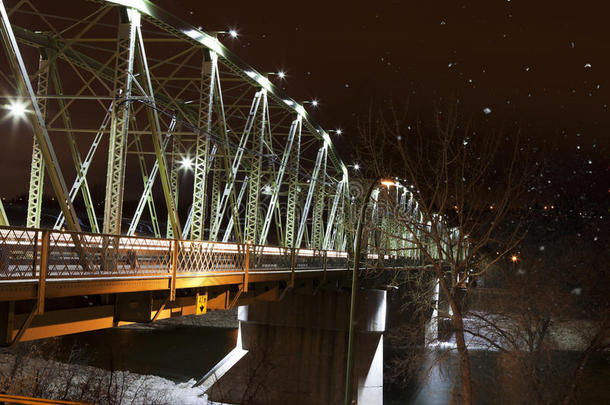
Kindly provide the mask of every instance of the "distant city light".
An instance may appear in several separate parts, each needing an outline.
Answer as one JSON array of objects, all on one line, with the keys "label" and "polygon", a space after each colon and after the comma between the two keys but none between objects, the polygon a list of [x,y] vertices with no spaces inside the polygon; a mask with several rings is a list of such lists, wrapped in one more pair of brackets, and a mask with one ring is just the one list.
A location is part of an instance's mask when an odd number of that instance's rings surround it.
[{"label": "distant city light", "polygon": [[180,161],[181,167],[182,169],[189,170],[192,168],[193,164],[192,158],[186,157]]},{"label": "distant city light", "polygon": [[238,33],[235,29],[231,29],[229,32],[229,34],[232,38],[236,38],[238,37]]},{"label": "distant city light", "polygon": [[516,255],[512,255],[511,257],[511,261],[514,263],[518,261],[518,257]]},{"label": "distant city light", "polygon": [[279,71],[277,74],[278,77],[282,79],[286,78],[284,77],[286,76],[284,71]]},{"label": "distant city light", "polygon": [[319,106],[318,105],[318,101],[316,100],[314,100],[310,103],[315,107]]},{"label": "distant city light", "polygon": [[360,169],[360,165],[357,163],[353,165],[354,170],[358,171]]}]

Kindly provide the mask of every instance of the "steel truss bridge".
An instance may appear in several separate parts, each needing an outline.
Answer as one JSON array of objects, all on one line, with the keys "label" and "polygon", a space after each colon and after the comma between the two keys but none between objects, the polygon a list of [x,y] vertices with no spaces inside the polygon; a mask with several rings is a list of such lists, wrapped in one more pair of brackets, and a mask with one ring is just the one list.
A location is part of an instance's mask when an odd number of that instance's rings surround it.
[{"label": "steel truss bridge", "polygon": [[[2,43],[5,57],[0,74],[4,94],[0,95],[24,143],[33,134],[29,188],[25,227],[11,226],[0,199],[0,340],[5,343],[107,327],[127,321],[149,321],[165,317],[197,313],[200,296],[208,297],[208,308],[229,308],[252,299],[278,299],[300,279],[305,289],[318,286],[330,278],[346,278],[351,230],[349,176],[327,132],[311,118],[301,103],[287,96],[268,79],[229,50],[217,38],[182,21],[146,0],[77,0],[54,2],[39,0],[0,0]],[[43,219],[43,187],[49,185],[61,212],[51,223]],[[106,189],[104,194],[94,192],[100,178]],[[178,212],[179,202],[189,209]],[[129,199],[137,201],[133,206],[123,203]],[[399,198],[406,205],[406,192]]]}]

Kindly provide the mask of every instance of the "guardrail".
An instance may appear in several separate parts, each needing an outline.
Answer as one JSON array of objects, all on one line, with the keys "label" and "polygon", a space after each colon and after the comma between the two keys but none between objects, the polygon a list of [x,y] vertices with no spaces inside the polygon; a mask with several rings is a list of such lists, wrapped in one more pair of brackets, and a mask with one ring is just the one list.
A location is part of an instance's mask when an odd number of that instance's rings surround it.
[{"label": "guardrail", "polygon": [[0,226],[0,281],[37,280],[43,277],[47,280],[62,279],[86,279],[98,277],[113,278],[129,278],[147,276],[172,276],[176,277],[209,273],[296,271],[311,269],[347,269],[349,256],[346,252],[288,248],[232,243],[176,240],[133,236],[119,236]]}]

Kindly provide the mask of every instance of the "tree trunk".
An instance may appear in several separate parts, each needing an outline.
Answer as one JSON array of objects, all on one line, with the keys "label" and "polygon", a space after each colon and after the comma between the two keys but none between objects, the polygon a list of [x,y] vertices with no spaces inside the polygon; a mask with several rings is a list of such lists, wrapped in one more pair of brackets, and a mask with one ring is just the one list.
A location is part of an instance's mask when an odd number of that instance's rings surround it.
[{"label": "tree trunk", "polygon": [[464,405],[472,405],[471,373],[468,349],[467,349],[465,341],[463,322],[461,308],[458,308],[453,298],[451,303],[453,308],[453,317],[452,317],[455,330],[456,341],[459,361],[459,368],[461,376],[461,403]]}]

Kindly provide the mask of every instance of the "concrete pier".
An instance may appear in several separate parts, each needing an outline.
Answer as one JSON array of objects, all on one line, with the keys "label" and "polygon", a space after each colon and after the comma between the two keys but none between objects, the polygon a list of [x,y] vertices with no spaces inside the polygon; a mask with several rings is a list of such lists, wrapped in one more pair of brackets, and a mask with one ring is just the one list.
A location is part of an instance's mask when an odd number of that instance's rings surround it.
[{"label": "concrete pier", "polygon": [[[237,347],[200,381],[211,400],[231,404],[343,404],[350,293],[343,291],[322,291],[314,295],[306,292],[288,294],[281,302],[261,302],[239,308],[238,317],[240,325]],[[359,404],[383,404],[383,333],[385,329],[386,307],[386,290],[360,290],[358,300],[355,345],[355,374]]]}]

